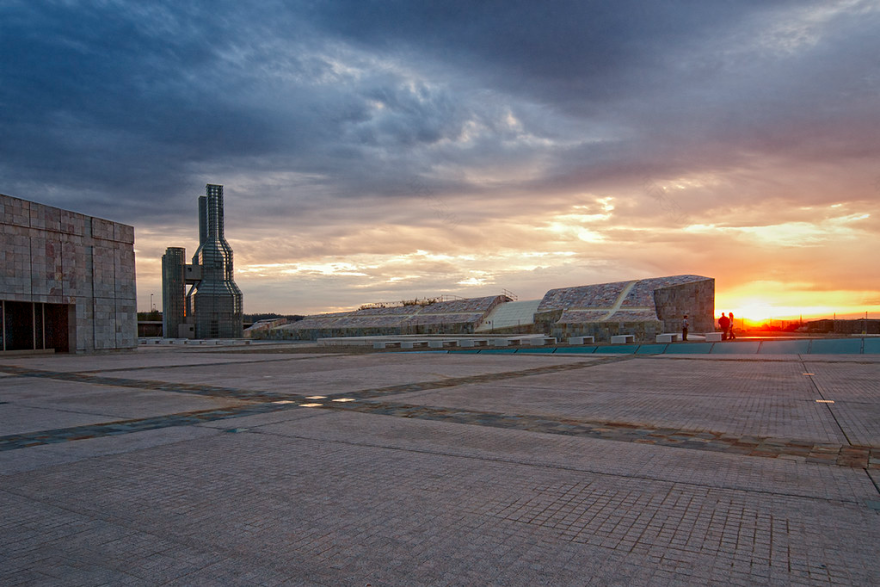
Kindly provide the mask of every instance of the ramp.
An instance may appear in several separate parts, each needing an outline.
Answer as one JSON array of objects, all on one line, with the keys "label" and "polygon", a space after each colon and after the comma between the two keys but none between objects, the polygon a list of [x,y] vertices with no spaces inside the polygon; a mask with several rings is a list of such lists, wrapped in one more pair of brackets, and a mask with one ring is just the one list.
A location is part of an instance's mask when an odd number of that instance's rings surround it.
[{"label": "ramp", "polygon": [[542,300],[535,300],[508,302],[502,303],[495,307],[476,330],[475,332],[490,332],[488,331],[521,326],[530,325],[534,323],[534,316]]}]

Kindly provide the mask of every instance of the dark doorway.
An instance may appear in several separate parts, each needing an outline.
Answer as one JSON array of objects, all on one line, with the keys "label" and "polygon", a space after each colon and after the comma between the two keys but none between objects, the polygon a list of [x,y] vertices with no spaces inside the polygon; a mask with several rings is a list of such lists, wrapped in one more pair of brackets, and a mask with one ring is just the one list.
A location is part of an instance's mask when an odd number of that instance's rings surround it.
[{"label": "dark doorway", "polygon": [[0,350],[12,351],[53,349],[57,352],[70,352],[69,314],[73,306],[66,304],[57,304],[5,301],[2,305],[2,337],[0,337]]},{"label": "dark doorway", "polygon": [[5,350],[34,350],[34,304],[29,302],[20,302],[6,301],[4,305],[4,328]]},{"label": "dark doorway", "polygon": [[63,304],[44,304],[45,314],[45,343],[47,349],[53,348],[57,352],[70,352],[69,339],[69,324],[68,319],[70,306]]}]

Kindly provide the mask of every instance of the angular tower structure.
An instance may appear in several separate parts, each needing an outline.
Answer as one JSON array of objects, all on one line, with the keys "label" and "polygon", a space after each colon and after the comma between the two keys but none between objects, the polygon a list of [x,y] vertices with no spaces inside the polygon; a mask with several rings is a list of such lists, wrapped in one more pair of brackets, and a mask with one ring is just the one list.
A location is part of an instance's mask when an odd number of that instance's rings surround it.
[{"label": "angular tower structure", "polygon": [[184,248],[176,247],[168,247],[162,258],[163,334],[167,338],[181,337],[181,326],[186,324],[185,301],[185,271],[186,265]]},{"label": "angular tower structure", "polygon": [[[242,337],[242,293],[234,281],[233,253],[224,235],[224,219],[223,186],[207,184],[206,195],[199,198],[199,246],[192,259],[192,264],[183,264],[185,252],[183,248],[169,247],[163,257],[163,324],[165,337],[177,337],[191,331],[197,339]],[[189,292],[184,295],[185,285],[191,285]]]}]

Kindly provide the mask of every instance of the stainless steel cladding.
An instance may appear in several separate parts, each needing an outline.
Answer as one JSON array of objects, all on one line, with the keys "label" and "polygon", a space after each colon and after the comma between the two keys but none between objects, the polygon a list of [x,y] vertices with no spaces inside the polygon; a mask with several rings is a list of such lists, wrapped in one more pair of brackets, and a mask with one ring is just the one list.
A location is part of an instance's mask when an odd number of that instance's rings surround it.
[{"label": "stainless steel cladding", "polygon": [[[192,325],[192,335],[199,339],[218,338],[242,338],[242,293],[234,281],[233,251],[224,237],[224,216],[223,185],[207,184],[206,195],[199,198],[199,246],[192,260],[192,264],[184,267],[185,283],[193,286],[186,295],[184,304],[185,324]],[[169,284],[169,294],[164,303],[166,311],[176,312],[179,302],[180,289],[174,284]],[[186,330],[166,322],[165,337],[176,337]],[[169,266],[168,276],[163,274],[163,282],[179,273]],[[170,257],[171,248],[165,254]]]}]

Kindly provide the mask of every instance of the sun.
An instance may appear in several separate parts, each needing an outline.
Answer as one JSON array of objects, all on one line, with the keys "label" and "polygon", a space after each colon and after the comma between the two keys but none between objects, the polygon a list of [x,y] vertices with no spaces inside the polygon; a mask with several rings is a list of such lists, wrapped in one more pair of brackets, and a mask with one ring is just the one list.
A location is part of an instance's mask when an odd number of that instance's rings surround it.
[{"label": "sun", "polygon": [[748,300],[737,308],[732,309],[736,318],[745,319],[755,322],[763,322],[773,317],[774,313],[774,307],[770,304],[761,300]]}]

